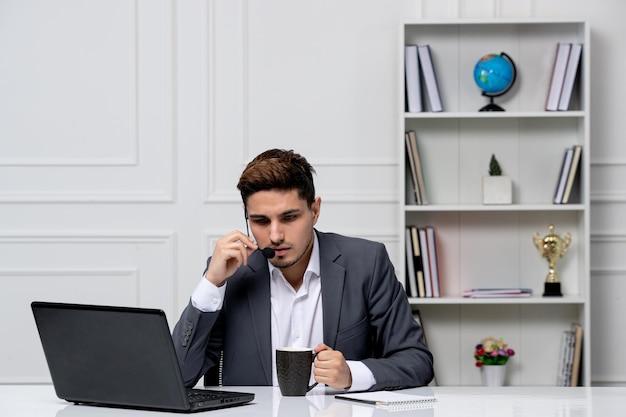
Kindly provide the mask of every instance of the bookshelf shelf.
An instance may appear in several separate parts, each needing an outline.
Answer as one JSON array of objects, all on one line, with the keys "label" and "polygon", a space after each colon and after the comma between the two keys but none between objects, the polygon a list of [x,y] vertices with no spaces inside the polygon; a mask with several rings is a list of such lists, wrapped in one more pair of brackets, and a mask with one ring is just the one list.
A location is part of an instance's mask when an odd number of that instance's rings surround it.
[{"label": "bookshelf shelf", "polygon": [[410,302],[417,305],[466,305],[470,306],[493,305],[503,304],[508,305],[528,305],[526,304],[551,305],[559,304],[566,305],[581,305],[585,304],[585,297],[581,296],[567,296],[556,298],[543,297],[537,294],[527,298],[466,298],[459,296],[454,296],[448,295],[443,297],[433,298],[409,298]]},{"label": "bookshelf shelf", "polygon": [[405,119],[507,119],[558,118],[582,118],[586,116],[585,111],[561,111],[557,112],[537,111],[520,112],[510,111],[506,112],[436,112],[404,113]]},{"label": "bookshelf shelf", "polygon": [[551,205],[547,204],[526,204],[496,205],[471,205],[435,204],[433,205],[405,205],[405,212],[484,212],[488,211],[495,212],[544,212],[548,211],[561,212],[581,212],[585,211],[585,205],[581,204],[563,204],[559,205],[555,204]]},{"label": "bookshelf shelf", "polygon": [[[434,358],[438,385],[480,385],[480,374],[474,366],[473,346],[485,336],[502,337],[517,350],[506,377],[508,385],[556,385],[562,333],[574,323],[582,324],[586,336],[590,333],[590,198],[589,183],[590,161],[589,61],[590,29],[585,21],[573,19],[506,19],[500,20],[444,19],[408,22],[401,25],[399,72],[399,139],[408,131],[415,131],[428,204],[417,205],[410,168],[404,164],[407,154],[404,140],[396,141],[401,163],[398,175],[400,202],[399,242],[406,248],[406,228],[433,226],[436,231],[441,296],[437,298],[408,298],[411,305],[420,312]],[[430,113],[427,95],[422,87],[424,112],[406,113],[404,75],[404,45],[430,45],[444,111]],[[519,79],[511,91],[494,100],[505,112],[478,112],[489,100],[481,95],[472,77],[474,65],[483,54],[503,52],[514,58]],[[558,42],[583,43],[583,55],[569,111],[544,111]],[[552,223],[557,235],[572,234],[572,244],[557,265],[564,297],[542,297],[548,264],[534,246],[533,234],[546,235]],[[487,175],[491,154],[496,154],[504,175],[511,177],[513,185],[513,205],[484,205],[482,201],[482,177]],[[552,204],[565,149],[580,144],[583,150],[575,193],[568,204]],[[464,298],[459,294],[470,288],[532,288],[533,296],[526,298]],[[583,337],[581,385],[590,386],[590,338]],[[408,285],[405,257],[397,269],[399,278]]]}]

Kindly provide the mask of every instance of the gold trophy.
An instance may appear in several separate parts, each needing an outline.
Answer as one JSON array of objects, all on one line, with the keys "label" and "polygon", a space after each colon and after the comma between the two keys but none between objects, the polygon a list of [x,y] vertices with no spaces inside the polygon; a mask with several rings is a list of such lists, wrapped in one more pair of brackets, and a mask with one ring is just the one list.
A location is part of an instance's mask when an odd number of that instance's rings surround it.
[{"label": "gold trophy", "polygon": [[543,257],[547,259],[549,264],[549,269],[544,286],[544,292],[543,296],[562,296],[560,278],[556,271],[556,263],[567,251],[571,243],[571,236],[569,232],[564,233],[562,237],[554,234],[554,224],[549,225],[549,234],[542,238],[536,231],[533,237],[533,241],[537,249]]}]

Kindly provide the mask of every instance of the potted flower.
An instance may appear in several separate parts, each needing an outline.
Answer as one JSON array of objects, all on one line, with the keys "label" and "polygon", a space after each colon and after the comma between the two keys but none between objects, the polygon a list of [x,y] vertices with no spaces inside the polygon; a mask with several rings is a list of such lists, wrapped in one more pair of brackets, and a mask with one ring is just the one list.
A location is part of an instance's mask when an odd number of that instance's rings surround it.
[{"label": "potted flower", "polygon": [[510,177],[502,175],[502,170],[499,163],[494,154],[492,154],[489,165],[488,176],[483,176],[482,181],[483,204],[512,204],[512,182]]},{"label": "potted flower", "polygon": [[488,386],[502,386],[504,382],[506,367],[509,358],[515,354],[514,350],[508,347],[501,337],[499,340],[490,336],[483,339],[475,348],[474,357],[476,359],[475,366],[481,369],[481,374],[483,385]]}]

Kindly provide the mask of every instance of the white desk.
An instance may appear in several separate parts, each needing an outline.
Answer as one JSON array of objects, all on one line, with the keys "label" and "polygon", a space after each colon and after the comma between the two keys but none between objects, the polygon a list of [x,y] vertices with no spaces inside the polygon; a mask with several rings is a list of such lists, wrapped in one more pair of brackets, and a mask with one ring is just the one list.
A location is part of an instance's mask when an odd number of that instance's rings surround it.
[{"label": "white desk", "polygon": [[[618,416],[626,414],[626,387],[616,388],[604,388],[514,387],[493,388],[475,387],[432,387],[438,401],[433,409],[401,412],[391,412],[373,407],[335,399],[321,387],[316,388],[304,397],[281,397],[279,389],[270,387],[229,387],[234,390],[256,393],[256,399],[251,403],[244,406],[193,415],[252,417],[424,417],[544,417],[585,417]],[[150,411],[118,409],[70,404],[57,398],[51,385],[0,385],[0,416],[5,417],[152,417],[162,414]]]}]

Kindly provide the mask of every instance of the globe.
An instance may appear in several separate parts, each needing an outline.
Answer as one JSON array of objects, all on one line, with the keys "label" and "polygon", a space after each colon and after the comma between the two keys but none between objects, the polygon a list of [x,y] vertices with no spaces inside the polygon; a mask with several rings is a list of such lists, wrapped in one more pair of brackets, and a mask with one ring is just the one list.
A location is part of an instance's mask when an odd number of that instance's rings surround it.
[{"label": "globe", "polygon": [[488,54],[480,58],[475,66],[473,75],[475,83],[481,90],[483,95],[490,98],[489,104],[480,109],[480,111],[504,111],[503,108],[493,103],[493,98],[503,95],[510,90],[514,83],[516,78],[516,68],[514,62],[506,53],[502,52],[501,54]]}]

